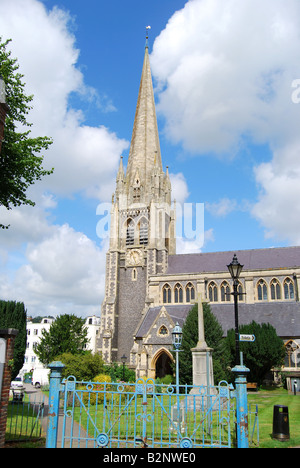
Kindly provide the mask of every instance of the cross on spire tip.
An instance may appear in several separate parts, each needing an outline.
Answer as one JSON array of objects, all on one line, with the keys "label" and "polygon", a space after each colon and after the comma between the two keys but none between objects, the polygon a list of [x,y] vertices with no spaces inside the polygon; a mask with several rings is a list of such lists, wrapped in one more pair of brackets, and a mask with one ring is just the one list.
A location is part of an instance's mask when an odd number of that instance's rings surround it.
[{"label": "cross on spire tip", "polygon": [[149,31],[151,28],[150,24],[149,26],[146,26],[146,46],[144,47],[148,48],[148,41],[149,35]]}]

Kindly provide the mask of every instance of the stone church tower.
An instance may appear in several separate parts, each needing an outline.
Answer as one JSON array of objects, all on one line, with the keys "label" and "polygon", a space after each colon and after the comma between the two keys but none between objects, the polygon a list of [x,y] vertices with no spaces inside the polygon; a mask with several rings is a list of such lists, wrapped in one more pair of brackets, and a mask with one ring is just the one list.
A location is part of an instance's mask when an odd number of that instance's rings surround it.
[{"label": "stone church tower", "polygon": [[[239,280],[239,291],[241,295],[239,306],[239,324],[248,324],[252,322],[271,324],[282,339],[289,353],[284,372],[290,372],[290,383],[300,368],[300,336],[299,303],[300,279],[300,247],[245,250],[230,252],[214,252],[187,254],[176,254],[175,227],[175,210],[171,205],[171,186],[168,171],[163,172],[158,133],[148,49],[146,44],[144,61],[130,150],[126,172],[121,157],[111,208],[110,244],[106,260],[106,279],[105,294],[102,309],[98,349],[107,363],[122,362],[122,355],[127,355],[127,365],[135,369],[137,377],[147,376],[155,378],[172,374],[172,331],[177,322],[182,328],[192,307],[199,297],[210,304],[211,310],[222,327],[224,335],[234,326],[232,280],[227,267],[235,253],[244,267]],[[197,346],[193,351],[198,353],[201,349]],[[200,331],[205,337],[205,329]],[[199,376],[203,372],[200,365]]]},{"label": "stone church tower", "polygon": [[121,159],[116,182],[116,189],[112,199],[111,216],[110,244],[106,260],[106,276],[105,297],[102,305],[100,339],[102,356],[106,362],[121,362],[121,356],[125,354],[127,358],[127,364],[135,367],[131,353],[135,335],[139,325],[151,303],[148,288],[150,276],[165,273],[168,265],[168,254],[175,254],[175,213],[171,205],[171,185],[167,167],[166,172],[163,171],[158,132],[148,48],[148,42],[146,47],[128,162],[126,172]]}]

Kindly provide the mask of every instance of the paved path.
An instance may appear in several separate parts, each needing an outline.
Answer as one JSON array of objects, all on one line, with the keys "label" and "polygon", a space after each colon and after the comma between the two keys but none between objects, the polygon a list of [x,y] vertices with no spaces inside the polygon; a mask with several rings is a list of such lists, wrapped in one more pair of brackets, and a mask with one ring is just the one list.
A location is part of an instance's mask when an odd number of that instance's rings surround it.
[{"label": "paved path", "polygon": [[[94,441],[86,441],[87,436],[86,431],[83,430],[78,423],[74,422],[72,427],[72,418],[68,417],[70,418],[66,418],[65,437],[64,445],[66,448],[90,448],[94,447]],[[45,438],[47,433],[48,415],[48,397],[39,389],[34,388],[31,384],[25,384],[25,390],[26,394],[30,395],[31,400],[33,403],[38,403],[44,401],[44,416],[42,420],[42,428]],[[59,413],[58,435],[57,440],[57,448],[61,448],[62,442],[63,423],[64,413],[62,408],[60,408]],[[72,446],[70,447],[70,435],[72,432],[72,436],[75,440],[72,441]],[[77,440],[79,433],[81,440]]]}]

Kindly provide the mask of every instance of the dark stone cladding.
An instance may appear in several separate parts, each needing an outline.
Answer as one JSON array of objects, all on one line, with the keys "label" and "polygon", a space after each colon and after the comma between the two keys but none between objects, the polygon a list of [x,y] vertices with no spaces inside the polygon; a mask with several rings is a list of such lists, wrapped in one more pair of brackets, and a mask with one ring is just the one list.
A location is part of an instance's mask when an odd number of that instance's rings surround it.
[{"label": "dark stone cladding", "polygon": [[142,312],[145,306],[146,290],[146,269],[141,267],[136,267],[137,275],[136,281],[132,281],[132,268],[120,268],[119,275],[118,297],[116,326],[117,332],[117,348],[118,346],[117,360],[121,363],[121,357],[124,353],[129,358],[133,342],[132,338],[142,316]]}]

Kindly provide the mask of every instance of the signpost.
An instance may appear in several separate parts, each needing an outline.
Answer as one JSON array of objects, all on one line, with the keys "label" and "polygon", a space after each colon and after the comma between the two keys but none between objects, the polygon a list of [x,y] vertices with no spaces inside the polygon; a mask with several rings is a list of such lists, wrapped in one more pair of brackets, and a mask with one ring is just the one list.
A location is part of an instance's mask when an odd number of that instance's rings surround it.
[{"label": "signpost", "polygon": [[255,335],[240,334],[239,337],[239,341],[244,342],[254,342],[255,340]]}]

